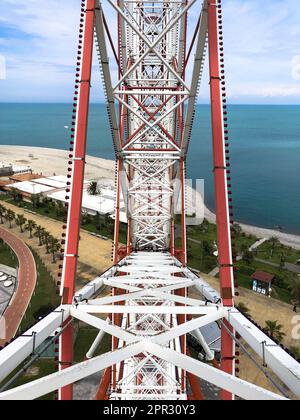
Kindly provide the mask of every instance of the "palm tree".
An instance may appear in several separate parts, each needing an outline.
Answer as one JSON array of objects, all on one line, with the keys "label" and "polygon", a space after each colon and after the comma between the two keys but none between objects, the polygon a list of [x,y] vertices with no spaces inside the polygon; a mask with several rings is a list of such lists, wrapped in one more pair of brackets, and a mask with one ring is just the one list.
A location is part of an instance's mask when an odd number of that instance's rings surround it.
[{"label": "palm tree", "polygon": [[0,205],[0,221],[2,225],[4,222],[4,220],[6,212],[6,208],[2,205]]},{"label": "palm tree", "polygon": [[283,270],[285,267],[286,261],[286,257],[283,253],[282,255],[281,253],[279,266],[280,270]]},{"label": "palm tree", "polygon": [[49,249],[52,255],[52,263],[55,264],[56,262],[56,255],[60,248],[60,244],[58,240],[56,238],[52,237],[50,237],[50,247]]},{"label": "palm tree", "polygon": [[51,235],[48,231],[44,231],[43,236],[43,241],[46,246],[46,253],[49,254],[50,252],[49,247],[51,240]]},{"label": "palm tree", "polygon": [[95,181],[91,181],[88,187],[88,191],[89,195],[94,196],[99,195],[100,191],[100,189],[98,187],[98,183]]},{"label": "palm tree", "polygon": [[15,219],[15,212],[11,210],[7,210],[6,215],[7,216],[5,216],[9,223],[9,228],[11,229],[12,227],[12,223]]},{"label": "palm tree", "polygon": [[34,229],[35,229],[37,225],[36,224],[33,220],[28,220],[27,224],[25,225],[25,229],[30,232],[30,239],[34,238],[33,237],[32,233]]},{"label": "palm tree", "polygon": [[44,230],[45,230],[42,226],[38,225],[36,228],[35,236],[39,238],[39,246],[42,246],[43,244],[43,240]]},{"label": "palm tree", "polygon": [[279,324],[278,321],[273,321],[269,320],[264,324],[266,325],[265,330],[265,332],[269,334],[273,340],[274,339],[278,341],[278,342],[282,342],[284,338],[287,335],[281,330],[283,329],[283,325]]},{"label": "palm tree", "polygon": [[23,229],[24,224],[28,221],[27,220],[24,216],[19,214],[20,215],[16,215],[15,222],[16,220],[16,225],[20,227],[20,232],[22,233],[24,232]]}]

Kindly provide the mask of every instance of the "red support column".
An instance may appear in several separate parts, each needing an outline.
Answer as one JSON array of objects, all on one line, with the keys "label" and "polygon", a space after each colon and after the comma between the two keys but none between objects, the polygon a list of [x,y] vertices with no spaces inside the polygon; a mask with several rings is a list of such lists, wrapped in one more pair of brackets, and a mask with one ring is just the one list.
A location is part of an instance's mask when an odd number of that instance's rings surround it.
[{"label": "red support column", "polygon": [[[85,164],[87,133],[90,90],[92,62],[95,9],[95,0],[87,0],[86,5],[84,30],[83,35],[82,63],[80,79],[79,96],[77,109],[73,163],[71,193],[71,199],[68,214],[68,227],[66,241],[63,274],[63,291],[62,304],[72,304],[75,291],[75,284],[78,259],[80,227]],[[73,327],[71,324],[61,336],[60,345],[60,369],[62,370],[73,364]],[[71,400],[73,397],[73,386],[69,385],[60,390],[60,400]]]},{"label": "red support column", "polygon": [[[228,197],[227,172],[225,153],[224,128],[223,119],[221,85],[221,79],[219,55],[218,34],[217,5],[215,0],[208,0],[208,33],[209,49],[210,81],[212,116],[213,146],[214,167],[215,189],[215,203],[217,223],[218,248],[219,256],[220,274],[221,294],[224,306],[233,306],[234,289],[230,225]],[[230,374],[234,374],[234,347],[232,338],[223,327],[222,334],[222,358],[221,369]],[[222,391],[222,399],[228,400],[232,399],[232,395],[226,391]]]}]

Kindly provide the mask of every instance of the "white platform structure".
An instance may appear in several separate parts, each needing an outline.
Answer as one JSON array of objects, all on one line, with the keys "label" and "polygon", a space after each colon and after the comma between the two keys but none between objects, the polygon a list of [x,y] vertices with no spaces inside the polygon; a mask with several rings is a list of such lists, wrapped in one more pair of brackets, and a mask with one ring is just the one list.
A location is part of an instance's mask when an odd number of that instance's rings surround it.
[{"label": "white platform structure", "polygon": [[[88,360],[49,376],[1,393],[0,400],[35,399],[54,391],[59,387],[75,382],[114,365],[116,377],[123,371],[122,379],[116,381],[116,385],[111,394],[111,400],[187,400],[187,395],[182,391],[181,384],[187,371],[244,399],[255,400],[285,400],[282,395],[276,394],[222,372],[209,365],[181,354],[179,338],[204,326],[223,319],[230,320],[238,333],[292,391],[300,398],[300,368],[298,363],[250,322],[235,308],[225,308],[219,303],[207,303],[220,301],[220,296],[205,281],[198,277],[168,254],[159,254],[139,253],[127,258],[118,265],[86,286],[76,294],[73,305],[60,307],[0,353],[0,382],[6,377],[41,344],[56,331],[59,332],[63,321],[71,317],[117,338],[119,342],[117,350]],[[195,286],[203,297],[203,300],[183,298],[172,293],[184,285],[187,289]],[[104,285],[123,289],[124,295],[97,298],[97,295]],[[114,326],[109,320],[104,320],[98,316],[109,313],[125,315],[121,327]],[[176,314],[192,315],[192,320],[178,326]],[[123,273],[121,283],[118,274]],[[138,386],[136,382],[137,376],[139,380]]]}]

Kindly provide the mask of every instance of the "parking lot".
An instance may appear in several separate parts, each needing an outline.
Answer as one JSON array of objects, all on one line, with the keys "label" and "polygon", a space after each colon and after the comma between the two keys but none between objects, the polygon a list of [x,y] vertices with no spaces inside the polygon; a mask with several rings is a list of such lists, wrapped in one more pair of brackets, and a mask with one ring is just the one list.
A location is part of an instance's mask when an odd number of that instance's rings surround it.
[{"label": "parking lot", "polygon": [[0,315],[1,317],[9,304],[15,292],[17,285],[17,270],[13,268],[2,265],[0,265]]}]

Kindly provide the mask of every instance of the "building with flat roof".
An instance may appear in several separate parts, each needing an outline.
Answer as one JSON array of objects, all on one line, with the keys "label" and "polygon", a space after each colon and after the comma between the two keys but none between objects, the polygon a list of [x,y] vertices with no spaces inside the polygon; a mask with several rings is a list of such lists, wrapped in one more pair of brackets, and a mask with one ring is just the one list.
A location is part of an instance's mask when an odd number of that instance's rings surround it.
[{"label": "building with flat roof", "polygon": [[259,293],[265,295],[270,295],[272,288],[272,284],[275,278],[275,275],[266,272],[260,271],[256,271],[252,276],[252,290],[257,293]]}]

